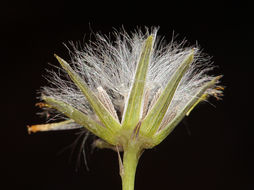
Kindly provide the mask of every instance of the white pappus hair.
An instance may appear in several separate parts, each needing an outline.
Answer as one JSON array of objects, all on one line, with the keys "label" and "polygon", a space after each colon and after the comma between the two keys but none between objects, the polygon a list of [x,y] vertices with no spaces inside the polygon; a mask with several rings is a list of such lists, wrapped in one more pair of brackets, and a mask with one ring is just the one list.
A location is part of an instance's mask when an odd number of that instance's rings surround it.
[{"label": "white pappus hair", "polygon": [[[179,66],[190,52],[194,52],[194,60],[185,74],[177,88],[167,112],[163,120],[160,129],[171,120],[178,112],[182,110],[185,104],[190,101],[205,83],[212,80],[214,77],[207,74],[213,67],[209,57],[201,52],[199,48],[194,46],[190,47],[184,47],[185,42],[179,44],[173,41],[166,45],[165,41],[157,36],[158,29],[154,28],[149,32],[148,28],[144,33],[139,30],[133,33],[129,34],[123,30],[119,32],[114,33],[113,41],[108,37],[98,34],[95,35],[97,41],[86,44],[81,48],[71,43],[73,50],[70,50],[71,59],[69,62],[73,68],[87,84],[91,90],[95,93],[112,115],[121,121],[122,116],[135,75],[137,64],[146,38],[151,34],[156,38],[152,52],[145,85],[143,107],[143,119],[158,98],[172,76]],[[90,116],[95,120],[99,122],[99,120],[91,108],[85,97],[72,81],[69,78],[67,73],[62,69],[58,68],[58,72],[50,72],[50,76],[48,79],[50,86],[42,87],[42,94],[62,101],[73,106],[77,109]],[[218,97],[223,94],[221,89],[214,86],[206,90],[205,94],[208,96],[212,95]],[[103,95],[104,100],[108,99],[107,103],[99,98]]]}]

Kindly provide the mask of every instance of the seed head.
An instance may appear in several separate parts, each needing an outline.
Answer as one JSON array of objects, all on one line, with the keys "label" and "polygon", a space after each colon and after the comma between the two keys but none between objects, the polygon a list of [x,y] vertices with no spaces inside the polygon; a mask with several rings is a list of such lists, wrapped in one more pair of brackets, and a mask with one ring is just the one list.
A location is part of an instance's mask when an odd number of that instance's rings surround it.
[{"label": "seed head", "polygon": [[96,41],[85,45],[81,50],[74,45],[71,54],[70,64],[56,55],[55,56],[61,65],[57,72],[50,72],[49,81],[50,85],[41,89],[41,99],[44,103],[39,105],[47,106],[47,110],[56,110],[57,114],[63,114],[65,118],[63,122],[41,125],[37,125],[29,127],[30,132],[55,130],[72,129],[84,127],[99,138],[95,143],[98,147],[125,147],[131,141],[135,141],[142,149],[151,148],[159,144],[176,126],[199,102],[206,100],[211,96],[218,98],[222,95],[223,88],[218,86],[221,76],[214,77],[208,75],[208,71],[213,69],[210,58],[202,53],[198,47],[184,47],[183,43],[179,44],[172,42],[166,45],[157,35],[157,29],[152,29],[150,33],[148,29],[145,33],[138,31],[129,35],[124,31],[115,33],[114,41],[107,37],[97,34]]}]

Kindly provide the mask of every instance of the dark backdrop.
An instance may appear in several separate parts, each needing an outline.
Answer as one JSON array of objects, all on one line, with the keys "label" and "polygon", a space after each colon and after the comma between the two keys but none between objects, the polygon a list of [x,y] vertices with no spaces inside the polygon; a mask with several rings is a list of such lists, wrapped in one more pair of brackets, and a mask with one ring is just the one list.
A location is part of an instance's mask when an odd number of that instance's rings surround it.
[{"label": "dark backdrop", "polygon": [[164,35],[169,42],[173,31],[178,35],[179,40],[186,38],[192,44],[199,43],[205,52],[213,56],[213,60],[218,67],[214,74],[224,74],[222,82],[226,87],[224,100],[217,102],[211,99],[211,104],[203,104],[193,111],[190,117],[185,119],[167,139],[157,147],[144,153],[138,166],[136,180],[136,189],[193,189],[198,190],[253,189],[252,158],[253,144],[250,120],[253,115],[252,106],[252,94],[251,89],[253,85],[251,78],[253,61],[253,34],[251,30],[253,23],[248,3],[228,3],[224,2],[216,3],[208,1],[201,3],[170,2],[148,1],[141,3],[125,1],[119,1],[114,4],[107,2],[68,2],[22,1],[1,4],[1,127],[0,136],[2,149],[0,153],[1,189],[19,189],[24,188],[40,190],[45,189],[120,189],[121,185],[118,169],[117,155],[112,150],[92,150],[86,145],[89,171],[85,169],[84,161],[80,162],[80,167],[76,171],[77,150],[71,156],[71,149],[62,150],[73,142],[78,137],[72,132],[61,132],[41,133],[28,135],[26,125],[42,123],[45,121],[36,115],[39,110],[35,106],[37,96],[36,91],[42,86],[47,84],[42,75],[46,74],[45,69],[50,67],[47,63],[58,64],[52,55],[56,53],[68,60],[68,54],[62,42],[83,40],[85,35],[89,35],[91,30],[107,34],[114,28],[118,29],[123,26],[128,31],[132,31],[138,26],[160,26],[159,35]]}]

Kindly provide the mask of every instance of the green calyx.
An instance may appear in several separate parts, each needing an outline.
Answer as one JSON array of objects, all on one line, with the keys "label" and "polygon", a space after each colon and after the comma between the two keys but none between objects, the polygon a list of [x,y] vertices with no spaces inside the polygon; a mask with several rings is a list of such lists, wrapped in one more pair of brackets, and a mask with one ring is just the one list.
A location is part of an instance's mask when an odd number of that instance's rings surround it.
[{"label": "green calyx", "polygon": [[[160,130],[160,126],[165,115],[169,107],[179,83],[193,61],[195,52],[191,51],[179,65],[164,89],[160,94],[157,100],[144,117],[142,115],[142,109],[145,93],[145,88],[148,69],[154,44],[155,36],[151,35],[145,40],[138,62],[133,84],[132,85],[128,98],[125,104],[125,109],[122,118],[122,122],[120,123],[115,112],[109,109],[87,85],[83,79],[74,71],[68,63],[58,56],[56,54],[55,56],[63,68],[68,74],[71,79],[84,95],[90,104],[94,112],[98,116],[99,122],[95,121],[87,115],[68,104],[64,102],[51,97],[43,96],[44,101],[53,108],[56,109],[77,123],[83,126],[97,136],[104,140],[105,144],[97,144],[101,147],[109,147],[117,145],[123,147],[135,139],[140,148],[151,148],[159,144],[174,128],[182,119],[186,114],[187,116],[197,104],[205,98],[205,91],[216,83],[220,77],[218,77],[204,85],[179,113],[174,117],[175,118]],[[99,90],[106,96],[106,92],[100,86]]]}]

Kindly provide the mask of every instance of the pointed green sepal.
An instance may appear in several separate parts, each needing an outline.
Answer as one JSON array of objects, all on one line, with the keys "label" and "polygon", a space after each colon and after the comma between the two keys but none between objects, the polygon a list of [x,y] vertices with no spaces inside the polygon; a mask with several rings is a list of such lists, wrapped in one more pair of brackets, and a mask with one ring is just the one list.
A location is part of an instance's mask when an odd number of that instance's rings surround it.
[{"label": "pointed green sepal", "polygon": [[149,63],[154,41],[154,37],[155,36],[151,35],[146,40],[139,60],[133,83],[128,99],[124,113],[123,120],[122,124],[124,129],[131,129],[135,128],[136,124],[139,122],[141,114],[141,109],[143,98],[145,84]]},{"label": "pointed green sepal", "polygon": [[68,104],[62,101],[58,100],[55,99],[51,97],[43,96],[43,100],[53,108],[57,110],[68,117],[73,120],[77,123],[81,125],[94,134],[104,140],[113,145],[115,145],[116,141],[115,142],[115,137],[114,133],[107,128],[101,125],[95,121],[85,114]]},{"label": "pointed green sepal", "polygon": [[120,124],[109,112],[99,100],[96,96],[90,89],[84,81],[70,66],[66,61],[59,57],[60,56],[55,55],[55,56],[61,65],[66,71],[72,80],[75,84],[81,91],[85,96],[90,104],[94,111],[97,115],[102,123],[108,128],[109,128],[113,131],[117,131],[121,128]]},{"label": "pointed green sepal", "polygon": [[148,113],[148,114],[143,121],[141,127],[141,132],[144,132],[144,134],[152,135],[153,134],[157,131],[167,111],[175,92],[183,76],[189,67],[193,60],[194,56],[193,52],[188,55],[187,56],[178,68],[170,80],[155,104]]},{"label": "pointed green sepal", "polygon": [[197,105],[197,102],[200,102],[200,99],[204,94],[207,89],[210,88],[216,84],[216,82],[223,76],[217,76],[212,80],[203,85],[200,89],[186,105],[176,116],[172,121],[154,135],[154,144],[157,145],[161,143],[174,129],[186,115],[189,111],[190,112],[194,105]]},{"label": "pointed green sepal", "polygon": [[196,102],[190,109],[186,114],[186,116],[189,116],[190,112],[201,102],[207,99],[208,94],[203,94],[198,100],[197,102],[196,100]]}]

